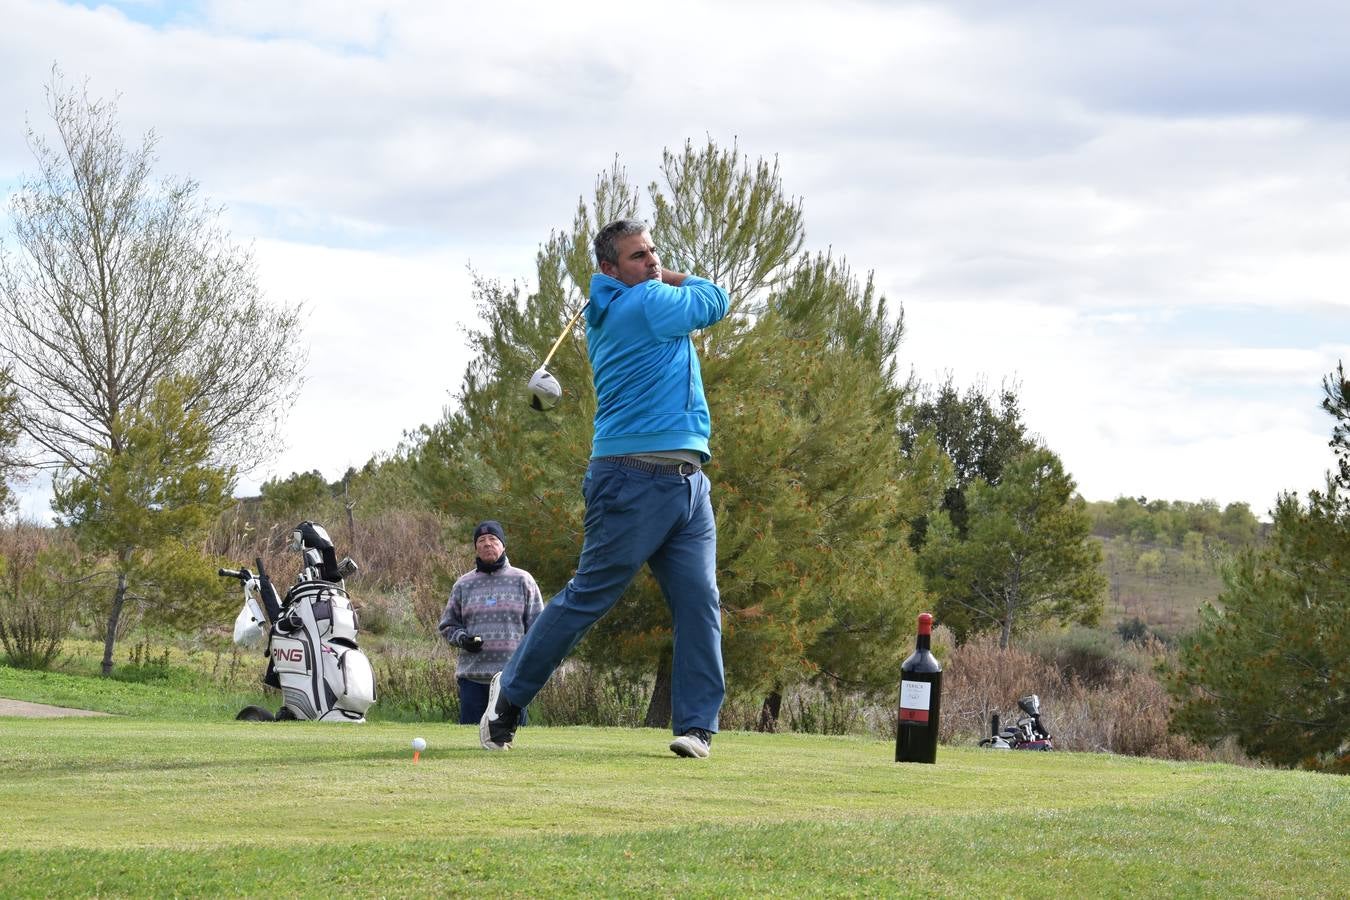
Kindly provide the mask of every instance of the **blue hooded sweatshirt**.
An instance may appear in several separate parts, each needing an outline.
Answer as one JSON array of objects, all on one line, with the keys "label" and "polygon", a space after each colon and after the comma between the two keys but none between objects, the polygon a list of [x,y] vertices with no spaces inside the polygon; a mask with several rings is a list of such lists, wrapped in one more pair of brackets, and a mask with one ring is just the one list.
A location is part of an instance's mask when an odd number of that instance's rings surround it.
[{"label": "blue hooded sweatshirt", "polygon": [[696,350],[689,336],[692,331],[710,326],[725,316],[730,302],[726,291],[703,278],[690,277],[678,288],[653,279],[629,287],[608,275],[592,275],[586,329],[588,349],[597,397],[592,458],[670,450],[692,450],[710,459],[709,438],[711,427]]}]

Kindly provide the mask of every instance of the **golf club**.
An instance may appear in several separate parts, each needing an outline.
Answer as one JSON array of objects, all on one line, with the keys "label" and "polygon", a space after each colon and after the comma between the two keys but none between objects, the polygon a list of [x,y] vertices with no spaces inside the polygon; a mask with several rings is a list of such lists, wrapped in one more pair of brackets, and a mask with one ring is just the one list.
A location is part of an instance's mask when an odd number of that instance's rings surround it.
[{"label": "golf club", "polygon": [[543,411],[554,408],[560,400],[562,393],[561,385],[547,369],[548,364],[589,303],[589,299],[580,306],[569,320],[539,367],[529,379],[528,385],[531,395],[531,405],[535,410]]}]

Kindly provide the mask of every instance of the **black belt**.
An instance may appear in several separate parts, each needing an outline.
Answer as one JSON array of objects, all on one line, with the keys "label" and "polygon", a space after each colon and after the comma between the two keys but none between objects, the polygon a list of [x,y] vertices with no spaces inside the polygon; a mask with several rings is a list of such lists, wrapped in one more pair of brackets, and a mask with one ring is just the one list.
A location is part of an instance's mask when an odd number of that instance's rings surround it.
[{"label": "black belt", "polygon": [[653,463],[630,456],[611,456],[604,459],[622,466],[635,469],[653,474],[676,474],[688,476],[700,471],[701,466],[688,462],[673,463],[666,465]]}]

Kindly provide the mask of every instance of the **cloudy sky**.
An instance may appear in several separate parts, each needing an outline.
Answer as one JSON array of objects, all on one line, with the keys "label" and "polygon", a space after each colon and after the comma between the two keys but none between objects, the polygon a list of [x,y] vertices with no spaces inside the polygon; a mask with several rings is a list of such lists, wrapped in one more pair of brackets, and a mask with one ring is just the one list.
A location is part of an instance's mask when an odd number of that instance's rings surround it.
[{"label": "cloudy sky", "polygon": [[[685,2],[680,4],[345,2],[334,0],[74,3],[51,0],[0,0],[0,194],[33,169],[24,122],[46,129],[42,90],[54,63],[102,97],[117,94],[128,138],[155,129],[162,173],[197,178],[237,240],[252,244],[268,297],[307,308],[308,382],[288,421],[288,446],[239,486],[246,493],[268,477],[317,468],[330,478],[397,444],[403,432],[436,420],[453,397],[466,363],[463,336],[476,320],[468,273],[528,281],[536,248],[617,155],[640,184],[655,179],[662,149],[708,138],[778,161],[787,191],[804,199],[808,247],[842,253],[904,308],[908,330],[901,361],[926,380],[1018,382],[1028,425],[1062,456],[1090,501],[1127,495],[1243,503],[1264,514],[1280,490],[1316,487],[1331,462],[1318,382],[1350,348],[1350,5],[1316,0],[953,2]],[[339,435],[328,427],[334,408],[346,410]],[[40,494],[30,491],[29,513],[42,514]]]}]

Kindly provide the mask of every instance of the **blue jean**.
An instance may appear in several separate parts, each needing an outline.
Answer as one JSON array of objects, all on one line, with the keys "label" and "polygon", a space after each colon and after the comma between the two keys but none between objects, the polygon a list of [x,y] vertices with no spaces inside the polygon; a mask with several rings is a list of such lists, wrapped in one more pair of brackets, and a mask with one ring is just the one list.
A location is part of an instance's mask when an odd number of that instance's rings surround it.
[{"label": "blue jean", "polygon": [[695,727],[715,732],[724,692],[719,595],[716,583],[716,535],[708,478],[699,470],[690,475],[650,473],[601,458],[590,462],[582,488],[586,504],[584,544],[575,576],[547,603],[502,672],[502,692],[511,703],[524,708],[585,634],[614,605],[645,562],[659,583],[672,618],[673,636],[672,691],[672,727],[677,735]]}]

